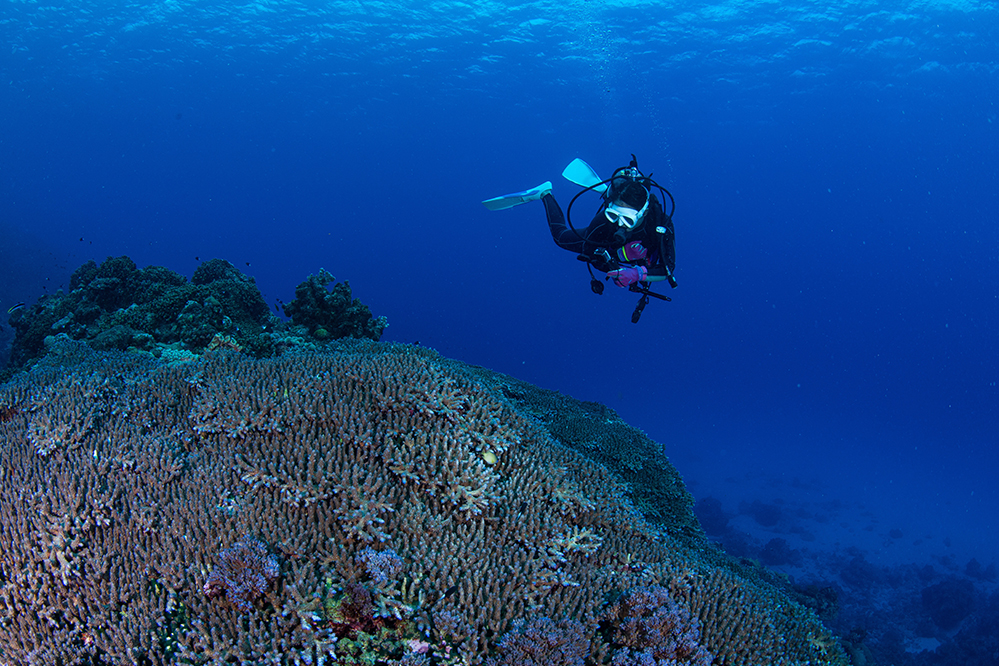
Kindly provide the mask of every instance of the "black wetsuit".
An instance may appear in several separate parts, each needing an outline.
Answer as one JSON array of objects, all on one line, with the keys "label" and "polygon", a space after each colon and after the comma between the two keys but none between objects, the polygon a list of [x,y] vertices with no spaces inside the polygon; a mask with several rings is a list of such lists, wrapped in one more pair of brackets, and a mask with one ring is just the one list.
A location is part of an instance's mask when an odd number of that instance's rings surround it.
[{"label": "black wetsuit", "polygon": [[[589,257],[594,267],[603,272],[614,270],[619,267],[602,259],[598,252],[606,249],[613,259],[624,265],[644,265],[650,277],[664,279],[673,274],[675,264],[674,227],[671,219],[663,210],[657,197],[652,197],[643,220],[636,228],[628,230],[610,222],[604,215],[606,201],[599,209],[588,227],[584,230],[577,232],[567,226],[563,212],[550,192],[543,197],[549,227],[555,242],[559,247]],[[633,261],[620,261],[617,251],[626,244],[636,240],[641,242],[648,254],[645,259]]]}]

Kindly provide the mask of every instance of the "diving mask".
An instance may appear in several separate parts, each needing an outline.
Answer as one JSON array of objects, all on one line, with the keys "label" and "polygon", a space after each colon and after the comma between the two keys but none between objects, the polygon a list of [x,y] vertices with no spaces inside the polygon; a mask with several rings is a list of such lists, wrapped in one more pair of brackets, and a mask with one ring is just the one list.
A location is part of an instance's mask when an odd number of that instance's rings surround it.
[{"label": "diving mask", "polygon": [[611,222],[625,229],[633,229],[640,221],[648,208],[649,203],[648,199],[639,211],[618,203],[608,204],[604,212],[606,218]]}]

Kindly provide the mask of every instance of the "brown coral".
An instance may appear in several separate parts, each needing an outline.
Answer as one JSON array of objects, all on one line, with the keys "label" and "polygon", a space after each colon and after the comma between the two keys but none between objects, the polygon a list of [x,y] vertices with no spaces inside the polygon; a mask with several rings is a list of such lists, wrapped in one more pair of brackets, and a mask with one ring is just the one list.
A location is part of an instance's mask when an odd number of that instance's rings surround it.
[{"label": "brown coral", "polygon": [[[808,638],[826,633],[812,616],[771,588],[724,571],[658,524],[650,523],[631,501],[630,488],[604,466],[553,440],[548,431],[474,371],[419,348],[362,341],[339,344],[335,352],[255,361],[225,351],[178,367],[146,365],[108,354],[70,368],[37,370],[0,387],[2,466],[0,481],[0,651],[7,663],[81,663],[88,654],[107,663],[327,663],[347,648],[369,660],[400,660],[412,640],[437,663],[481,663],[502,653],[500,640],[532,617],[567,618],[591,648],[586,663],[608,663],[613,649],[599,634],[608,599],[635,587],[659,585],[700,624],[701,641],[721,665],[844,663],[837,649],[818,650]],[[220,604],[213,578],[223,551],[251,533],[280,557],[280,576],[263,564],[255,591]],[[336,641],[346,625],[357,635]]]},{"label": "brown coral", "polygon": [[248,535],[220,553],[217,564],[208,577],[202,589],[209,598],[224,597],[242,612],[252,612],[254,602],[264,596],[280,573],[279,563],[275,555],[269,551],[266,544]]},{"label": "brown coral", "polygon": [[603,624],[608,627],[613,642],[618,648],[612,662],[616,666],[627,666],[643,664],[688,664],[692,666],[710,666],[713,657],[700,642],[700,633],[698,623],[692,616],[689,609],[675,602],[664,588],[657,586],[647,587],[643,586],[628,591],[604,612]]}]

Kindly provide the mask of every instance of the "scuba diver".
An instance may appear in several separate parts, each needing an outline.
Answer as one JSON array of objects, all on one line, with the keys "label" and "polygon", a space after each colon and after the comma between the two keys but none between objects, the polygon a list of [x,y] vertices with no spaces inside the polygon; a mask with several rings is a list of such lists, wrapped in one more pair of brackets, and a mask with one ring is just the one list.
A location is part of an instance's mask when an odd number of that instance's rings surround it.
[{"label": "scuba diver", "polygon": [[[576,253],[579,260],[586,262],[591,278],[591,288],[597,295],[602,294],[604,286],[593,273],[593,268],[603,273],[618,286],[642,294],[631,321],[637,323],[651,296],[669,302],[669,297],[651,291],[652,282],[667,281],[673,289],[678,285],[673,275],[675,265],[674,229],[672,219],[676,204],[670,192],[639,170],[637,160],[633,153],[630,165],[616,169],[608,179],[602,180],[588,164],[577,158],[561,174],[572,182],[585,188],[571,200],[565,214],[551,194],[553,184],[549,181],[532,189],[489,199],[482,202],[489,210],[501,210],[540,199],[545,207],[549,228],[555,242],[559,247]],[[589,226],[583,231],[576,230],[571,221],[571,209],[576,200],[586,191],[596,191],[602,195],[602,201]],[[654,191],[656,187],[671,204],[668,214]]]}]

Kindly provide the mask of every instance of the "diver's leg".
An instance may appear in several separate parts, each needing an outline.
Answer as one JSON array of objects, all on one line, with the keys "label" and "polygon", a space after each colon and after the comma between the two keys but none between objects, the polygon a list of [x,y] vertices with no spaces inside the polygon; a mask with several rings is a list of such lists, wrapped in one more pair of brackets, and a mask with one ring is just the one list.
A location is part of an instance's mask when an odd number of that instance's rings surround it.
[{"label": "diver's leg", "polygon": [[550,193],[541,198],[545,207],[547,219],[550,231],[555,242],[560,248],[575,252],[582,252],[584,244],[583,238],[576,232],[567,226],[563,212],[553,196]]}]

